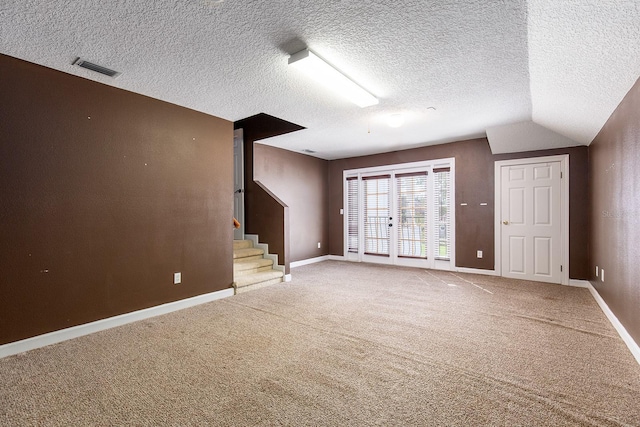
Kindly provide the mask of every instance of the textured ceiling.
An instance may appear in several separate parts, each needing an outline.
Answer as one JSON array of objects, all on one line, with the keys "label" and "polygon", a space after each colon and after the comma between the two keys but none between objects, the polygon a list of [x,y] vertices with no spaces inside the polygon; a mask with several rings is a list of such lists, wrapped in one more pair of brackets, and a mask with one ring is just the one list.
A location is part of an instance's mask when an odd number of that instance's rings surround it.
[{"label": "textured ceiling", "polygon": [[[3,0],[0,4],[0,52],[9,55],[235,121],[262,112],[299,124],[308,129],[264,141],[273,145],[297,151],[310,148],[319,157],[331,159],[483,136],[487,128],[532,120],[582,144],[588,144],[640,73],[640,24],[637,1],[575,0],[570,2],[546,0],[519,0],[363,1],[329,0],[320,1],[160,0],[150,2],[81,0]],[[380,104],[362,109],[328,92],[286,64],[289,55],[307,46],[380,98]],[[77,56],[123,73],[116,80],[70,65]],[[406,125],[395,129],[386,126],[387,115],[405,112]]]},{"label": "textured ceiling", "polygon": [[589,145],[640,75],[640,0],[529,0],[529,49],[533,121],[584,145]]}]

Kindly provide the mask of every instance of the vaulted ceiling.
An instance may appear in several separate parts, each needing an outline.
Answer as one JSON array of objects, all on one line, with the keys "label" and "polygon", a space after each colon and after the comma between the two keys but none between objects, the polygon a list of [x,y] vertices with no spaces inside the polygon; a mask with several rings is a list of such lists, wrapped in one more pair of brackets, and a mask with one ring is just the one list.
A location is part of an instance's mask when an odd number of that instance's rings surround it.
[{"label": "vaulted ceiling", "polygon": [[[537,149],[535,137],[523,148],[518,137],[534,127],[556,135],[563,144],[588,145],[640,74],[640,3],[636,0],[514,0],[492,1],[472,0],[324,1],[158,0],[149,3],[131,0],[5,0],[0,3],[0,52],[45,66],[235,121],[262,112],[302,125],[307,129],[264,141],[269,144],[295,151],[314,150],[316,156],[328,159],[395,150],[482,136],[490,129],[509,129],[495,134],[509,137],[500,143],[524,149]],[[289,56],[307,46],[379,98],[380,104],[362,109],[329,92],[286,64]],[[77,56],[123,73],[114,79],[71,65]],[[402,112],[407,121],[400,129],[387,126],[387,116]]]}]

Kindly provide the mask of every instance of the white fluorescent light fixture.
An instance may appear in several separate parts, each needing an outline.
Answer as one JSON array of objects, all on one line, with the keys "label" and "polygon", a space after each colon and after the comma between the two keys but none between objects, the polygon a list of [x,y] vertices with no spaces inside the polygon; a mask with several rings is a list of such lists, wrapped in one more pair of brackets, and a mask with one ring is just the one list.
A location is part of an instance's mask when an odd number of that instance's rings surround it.
[{"label": "white fluorescent light fixture", "polygon": [[336,92],[362,108],[378,104],[379,100],[346,76],[320,58],[308,49],[305,49],[294,54],[289,57],[288,64],[302,70],[310,76],[328,88]]}]

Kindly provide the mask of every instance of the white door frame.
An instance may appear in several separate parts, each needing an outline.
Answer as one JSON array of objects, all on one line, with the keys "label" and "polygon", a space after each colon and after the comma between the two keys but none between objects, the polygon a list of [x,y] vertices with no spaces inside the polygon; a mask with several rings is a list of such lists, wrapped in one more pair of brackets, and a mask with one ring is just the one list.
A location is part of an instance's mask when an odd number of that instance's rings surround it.
[{"label": "white door frame", "polygon": [[[240,223],[240,229],[234,229],[233,235],[235,240],[240,240],[244,239],[245,232],[244,215],[244,148],[243,129],[234,129],[234,187],[239,186],[239,188],[234,188],[234,216]],[[239,176],[239,183],[235,182]],[[235,159],[238,154],[239,160]],[[240,168],[239,172],[236,168]],[[236,152],[236,146],[238,149]]]},{"label": "white door frame", "polygon": [[561,172],[562,176],[561,183],[561,264],[563,267],[561,284],[565,285],[569,285],[569,154],[562,155],[495,161],[494,165],[495,199],[494,215],[495,249],[494,258],[496,275],[502,276],[502,238],[501,234],[502,228],[501,224],[502,200],[501,201],[502,191],[501,168],[505,166],[512,166],[530,164],[554,162],[560,162]]},{"label": "white door frame", "polygon": [[[452,191],[450,195],[451,223],[450,239],[451,251],[449,260],[437,260],[431,257],[427,260],[428,268],[447,270],[455,270],[456,235],[455,228],[456,217],[455,188],[455,158],[444,158],[432,160],[352,169],[343,171],[343,208],[341,212],[343,216],[343,259],[349,261],[366,262],[361,254],[348,253],[348,204],[347,177],[357,175],[360,181],[362,176],[387,173],[392,174],[425,169],[429,171],[428,179],[432,181],[433,177],[432,169],[442,167],[450,167],[450,183]],[[425,267],[424,261],[407,259],[402,263],[408,266]],[[364,194],[359,191],[359,207],[364,206]],[[362,221],[359,226],[359,235],[364,237],[364,226]],[[429,227],[428,231],[429,243],[433,241],[433,230]],[[431,221],[434,215],[433,209],[430,204],[428,215]],[[389,261],[377,260],[381,263],[391,264],[395,261],[389,257]]]}]

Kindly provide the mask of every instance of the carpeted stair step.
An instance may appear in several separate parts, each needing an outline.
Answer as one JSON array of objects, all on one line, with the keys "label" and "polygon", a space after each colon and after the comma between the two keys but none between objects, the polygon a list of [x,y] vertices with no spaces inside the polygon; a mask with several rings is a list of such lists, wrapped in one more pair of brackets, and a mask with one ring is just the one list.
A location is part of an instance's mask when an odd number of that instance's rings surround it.
[{"label": "carpeted stair step", "polygon": [[237,277],[258,272],[271,270],[273,266],[273,260],[269,259],[262,258],[256,259],[250,259],[254,257],[248,258],[242,258],[234,261],[234,277]]},{"label": "carpeted stair step", "polygon": [[245,258],[254,257],[259,257],[261,258],[264,254],[264,250],[258,248],[248,247],[250,248],[234,249],[233,254],[234,260],[237,260]]},{"label": "carpeted stair step", "polygon": [[242,249],[251,248],[253,247],[253,242],[250,240],[234,240],[233,245],[233,247],[234,251],[238,249]]},{"label": "carpeted stair step", "polygon": [[278,283],[282,282],[284,274],[283,271],[272,270],[264,271],[246,275],[242,275],[235,278],[234,286],[236,294],[247,291],[256,289]]}]

